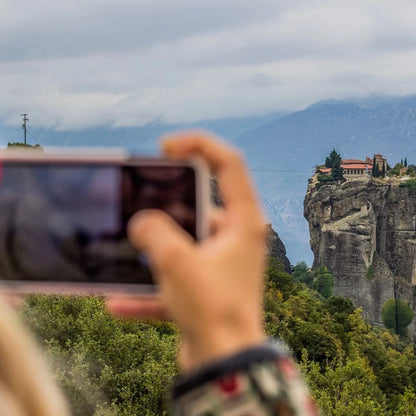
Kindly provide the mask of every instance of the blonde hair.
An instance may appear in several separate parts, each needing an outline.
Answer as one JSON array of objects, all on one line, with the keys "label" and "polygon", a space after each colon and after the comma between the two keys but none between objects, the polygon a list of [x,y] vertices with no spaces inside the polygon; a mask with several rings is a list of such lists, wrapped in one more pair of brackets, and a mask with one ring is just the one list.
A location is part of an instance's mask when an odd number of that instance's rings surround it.
[{"label": "blonde hair", "polygon": [[65,416],[69,415],[68,409],[62,394],[56,385],[33,338],[25,329],[14,312],[6,303],[4,299],[0,298],[0,416]]}]

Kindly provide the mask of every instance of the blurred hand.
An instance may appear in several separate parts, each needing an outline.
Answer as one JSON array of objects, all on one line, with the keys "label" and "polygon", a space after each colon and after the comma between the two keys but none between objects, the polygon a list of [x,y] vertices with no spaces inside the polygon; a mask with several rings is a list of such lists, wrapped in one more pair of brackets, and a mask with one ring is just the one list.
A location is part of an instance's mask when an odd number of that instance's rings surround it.
[{"label": "blurred hand", "polygon": [[221,358],[248,347],[260,344],[264,341],[261,318],[262,282],[265,257],[265,222],[260,204],[247,173],[244,162],[236,150],[203,133],[185,133],[167,138],[163,143],[164,154],[171,159],[185,159],[196,156],[204,159],[216,175],[224,204],[224,208],[213,212],[211,218],[212,234],[202,242],[197,243],[166,214],[159,211],[143,211],[135,215],[129,224],[129,239],[136,248],[144,251],[150,259],[152,271],[160,287],[158,298],[148,301],[118,297],[108,301],[110,311],[127,316],[147,317],[151,316],[159,318],[169,316],[177,322],[182,334],[182,350],[180,363],[184,369],[191,369],[213,360]]},{"label": "blurred hand", "polygon": [[8,305],[13,309],[17,309],[21,308],[24,300],[24,296],[18,293],[12,293],[4,292],[0,294],[0,302]]}]

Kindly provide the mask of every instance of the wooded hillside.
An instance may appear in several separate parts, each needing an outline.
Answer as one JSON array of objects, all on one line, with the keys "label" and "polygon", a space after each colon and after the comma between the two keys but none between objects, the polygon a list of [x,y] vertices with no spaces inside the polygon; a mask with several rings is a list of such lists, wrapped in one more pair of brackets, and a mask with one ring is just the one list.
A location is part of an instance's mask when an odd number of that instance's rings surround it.
[{"label": "wooded hillside", "polygon": [[[284,270],[282,264],[272,261],[267,271],[264,310],[265,329],[272,340],[283,340],[303,371],[316,401],[325,415],[350,416],[380,415],[403,416],[416,414],[416,358],[413,344],[382,328],[374,328],[362,318],[360,309],[355,309],[349,300],[339,297],[325,299],[302,283],[297,283]],[[103,299],[91,297],[65,297],[31,296],[26,299],[22,314],[25,321],[34,331],[45,349],[58,381],[65,391],[76,416],[140,415],[157,416],[170,414],[166,403],[169,388],[177,372],[174,358],[179,336],[173,323],[118,320],[106,312]]]}]

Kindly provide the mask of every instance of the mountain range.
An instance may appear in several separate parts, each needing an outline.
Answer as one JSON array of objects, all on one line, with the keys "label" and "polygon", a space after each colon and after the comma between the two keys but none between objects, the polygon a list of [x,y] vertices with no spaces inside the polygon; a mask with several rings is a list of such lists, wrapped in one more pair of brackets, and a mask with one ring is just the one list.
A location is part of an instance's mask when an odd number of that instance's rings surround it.
[{"label": "mountain range", "polygon": [[[324,163],[326,157],[334,147],[345,158],[363,159],[367,156],[372,157],[376,153],[381,153],[391,166],[406,157],[409,163],[416,164],[416,96],[406,97],[370,97],[366,99],[330,100],[316,103],[301,111],[291,112],[277,112],[259,116],[202,121],[185,125],[168,125],[158,122],[140,127],[100,127],[77,131],[59,131],[36,128],[29,130],[28,141],[46,146],[110,146],[123,147],[133,152],[147,154],[156,152],[158,136],[170,131],[187,128],[202,128],[207,129],[235,144],[244,151],[270,220],[286,247],[290,261],[294,264],[302,259],[311,265],[313,258],[309,246],[309,236],[307,223],[303,216],[303,201],[309,177],[314,173],[314,166]],[[0,125],[0,145],[12,141],[21,141],[22,132],[20,128]]]}]

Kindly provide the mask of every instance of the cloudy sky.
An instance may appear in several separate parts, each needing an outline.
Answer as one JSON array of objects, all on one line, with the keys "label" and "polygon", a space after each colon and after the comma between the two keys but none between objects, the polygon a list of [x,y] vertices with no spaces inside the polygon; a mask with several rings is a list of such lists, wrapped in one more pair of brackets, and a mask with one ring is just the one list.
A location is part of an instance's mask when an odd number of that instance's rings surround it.
[{"label": "cloudy sky", "polygon": [[260,114],[281,109],[297,110],[321,99],[365,96],[369,94],[406,95],[416,93],[416,2],[412,0],[220,0],[17,0],[0,0],[0,123],[16,125],[19,113],[29,112],[32,126],[60,129],[77,129],[99,125],[116,126],[141,125],[157,119],[166,122],[188,122],[203,119]]}]

